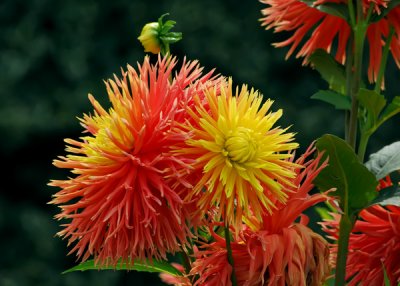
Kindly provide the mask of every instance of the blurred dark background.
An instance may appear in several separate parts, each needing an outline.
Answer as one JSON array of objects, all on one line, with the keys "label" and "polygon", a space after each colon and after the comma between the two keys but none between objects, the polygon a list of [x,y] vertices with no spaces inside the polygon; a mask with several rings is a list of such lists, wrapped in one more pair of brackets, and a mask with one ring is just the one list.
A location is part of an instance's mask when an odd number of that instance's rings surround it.
[{"label": "blurred dark background", "polygon": [[[308,67],[301,67],[301,59],[283,60],[288,49],[274,49],[271,43],[284,39],[285,35],[275,34],[262,28],[259,21],[263,5],[256,1],[175,0],[163,1],[115,0],[86,1],[70,0],[64,1],[44,0],[1,0],[0,6],[0,154],[2,165],[0,191],[0,286],[42,285],[46,286],[121,285],[161,285],[157,275],[132,272],[96,271],[62,275],[61,272],[75,265],[74,256],[67,256],[68,248],[65,241],[53,235],[61,228],[53,218],[57,211],[55,207],[47,204],[56,189],[46,186],[50,179],[64,179],[69,174],[64,170],[58,170],[50,163],[59,155],[65,155],[63,138],[78,138],[82,130],[76,117],[92,110],[86,95],[92,93],[103,102],[107,102],[103,80],[110,77],[128,64],[135,65],[143,60],[143,49],[137,38],[144,24],[158,19],[160,15],[169,12],[167,19],[177,20],[175,31],[183,31],[183,40],[172,46],[172,52],[181,58],[186,55],[188,59],[198,59],[207,71],[215,67],[218,73],[233,77],[235,84],[245,83],[259,90],[267,97],[275,99],[273,109],[284,108],[284,115],[280,122],[282,126],[292,125],[291,130],[297,133],[297,139],[303,151],[315,138],[325,133],[332,133],[343,137],[343,118],[342,113],[321,102],[308,99],[312,94],[326,85],[315,71]],[[368,151],[375,152],[383,146],[399,139],[399,117],[384,125],[372,139]],[[391,61],[389,65],[387,89],[390,97],[400,94],[399,71]]]}]

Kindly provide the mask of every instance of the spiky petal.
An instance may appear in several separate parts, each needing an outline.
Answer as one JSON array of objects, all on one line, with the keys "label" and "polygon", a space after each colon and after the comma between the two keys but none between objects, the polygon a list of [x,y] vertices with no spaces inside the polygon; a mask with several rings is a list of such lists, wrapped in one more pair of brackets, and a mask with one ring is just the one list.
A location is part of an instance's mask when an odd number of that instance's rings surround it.
[{"label": "spiky petal", "polygon": [[[349,242],[349,250],[346,268],[346,279],[349,286],[353,286],[357,285],[364,286],[370,285],[385,286],[384,275],[384,269],[389,277],[390,285],[397,286],[400,282],[400,206],[383,206],[376,205],[368,208],[360,212],[359,217],[350,235]],[[340,215],[338,214],[333,214],[332,219],[324,221],[322,224],[325,232],[334,240],[338,240]],[[387,187],[392,185],[390,177],[381,180],[378,189]],[[332,257],[337,256],[337,243],[331,245]]]},{"label": "spiky petal", "polygon": [[75,244],[70,253],[75,252],[79,259],[85,260],[93,255],[99,265],[116,264],[119,259],[130,261],[147,258],[165,259],[168,252],[174,252],[186,246],[190,231],[190,224],[186,219],[190,217],[183,200],[185,187],[180,184],[180,179],[174,170],[187,168],[190,162],[176,159],[171,152],[171,146],[187,139],[170,132],[178,122],[184,122],[187,116],[186,107],[193,103],[193,94],[210,79],[211,73],[202,77],[202,71],[197,62],[185,62],[172,79],[172,70],[176,65],[176,60],[169,58],[159,59],[156,65],[151,65],[147,56],[143,64],[138,66],[138,71],[128,65],[127,71],[122,71],[122,77],[111,79],[105,82],[108,94],[112,107],[107,111],[89,94],[89,98],[94,108],[94,115],[86,114],[80,121],[87,134],[78,140],[66,139],[68,155],[59,157],[54,163],[55,167],[70,169],[74,177],[64,180],[54,180],[49,185],[61,188],[55,195],[51,203],[59,206],[61,211],[55,218],[68,220],[58,234],[64,238],[68,238],[68,244]]},{"label": "spiky petal", "polygon": [[295,175],[294,169],[300,167],[286,159],[292,157],[289,151],[297,148],[298,144],[293,142],[294,133],[286,133],[286,129],[273,126],[282,115],[282,111],[270,112],[269,110],[273,102],[269,99],[264,102],[259,93],[244,86],[234,92],[231,79],[227,84],[223,84],[217,88],[207,89],[204,98],[197,97],[194,105],[189,111],[192,120],[181,126],[182,132],[191,134],[185,145],[178,149],[177,153],[195,160],[193,173],[198,179],[190,196],[199,196],[198,205],[200,211],[206,213],[211,207],[216,207],[216,219],[222,218],[230,225],[234,225],[239,229],[243,218],[255,216],[261,221],[263,212],[271,212],[275,206],[274,202],[277,200],[282,202],[286,201],[287,195],[282,186],[291,184],[291,180]]},{"label": "spiky petal", "polygon": [[[254,223],[252,227],[248,227],[241,231],[239,236],[231,243],[235,272],[239,285],[312,285],[321,286],[330,274],[329,255],[328,243],[319,235],[306,226],[307,218],[302,212],[313,205],[327,199],[326,194],[319,194],[309,195],[308,193],[313,187],[312,181],[326,164],[326,162],[320,164],[321,154],[314,160],[304,161],[305,157],[312,153],[313,149],[309,149],[306,155],[302,156],[297,163],[307,165],[304,169],[296,173],[293,184],[299,183],[298,188],[292,189],[286,205],[282,204],[271,214],[265,214],[264,222],[259,224]],[[198,253],[191,274],[199,277],[195,285],[219,286],[231,285],[230,279],[232,268],[227,259],[226,240],[222,237],[213,232],[214,242],[204,245]],[[299,223],[294,222],[300,217]]]},{"label": "spiky petal", "polygon": [[[305,1],[297,0],[260,0],[260,2],[269,6],[262,10],[263,17],[260,19],[263,26],[267,29],[274,29],[275,33],[284,31],[293,32],[293,35],[286,40],[275,44],[276,47],[282,47],[291,46],[286,56],[289,57],[299,47],[296,57],[305,57],[305,64],[309,56],[317,49],[322,49],[328,52],[332,50],[336,51],[336,60],[345,64],[346,56],[346,47],[348,43],[351,32],[351,28],[347,22],[343,19],[323,12],[323,10],[317,9],[319,5],[334,3],[342,3],[346,4],[347,0],[324,0],[314,1],[312,5],[305,4]],[[369,46],[369,63],[368,76],[370,81],[376,81],[382,57],[382,48],[389,34],[389,27],[393,26],[395,30],[395,35],[391,43],[391,51],[394,59],[400,68],[400,5],[391,10],[385,17],[374,23],[370,24],[367,31],[367,38]],[[373,15],[380,14],[385,8],[390,1],[378,0],[373,1],[369,0],[364,0],[363,5],[365,14],[373,2],[374,8]],[[333,44],[336,40],[338,45]]]}]

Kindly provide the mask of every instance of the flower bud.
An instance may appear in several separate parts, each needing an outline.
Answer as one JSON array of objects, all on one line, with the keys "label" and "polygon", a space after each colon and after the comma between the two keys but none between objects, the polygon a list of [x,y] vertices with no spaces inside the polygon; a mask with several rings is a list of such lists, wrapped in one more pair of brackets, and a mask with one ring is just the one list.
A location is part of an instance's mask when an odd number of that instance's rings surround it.
[{"label": "flower bud", "polygon": [[182,33],[178,32],[169,32],[175,26],[176,22],[172,20],[168,20],[163,23],[163,19],[168,13],[161,16],[158,20],[158,22],[153,22],[149,23],[144,26],[140,35],[138,39],[144,47],[145,52],[150,52],[156,54],[161,53],[161,55],[165,55],[169,53],[170,49],[170,44],[175,43],[182,39]]},{"label": "flower bud", "polygon": [[145,52],[150,52],[154,54],[158,54],[161,50],[161,43],[159,37],[159,28],[160,26],[158,22],[152,22],[147,24],[143,27],[141,34],[138,38],[139,42],[140,41],[144,48]]}]

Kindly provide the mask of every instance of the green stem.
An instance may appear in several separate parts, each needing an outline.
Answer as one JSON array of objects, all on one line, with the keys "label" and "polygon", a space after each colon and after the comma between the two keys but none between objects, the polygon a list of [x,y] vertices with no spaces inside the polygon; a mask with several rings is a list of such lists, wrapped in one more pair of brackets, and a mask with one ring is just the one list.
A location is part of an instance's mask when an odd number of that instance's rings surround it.
[{"label": "green stem", "polygon": [[[350,98],[351,98],[352,80],[352,76],[353,56],[353,52],[354,38],[352,34],[351,34],[347,45],[346,56],[346,96]],[[348,143],[349,137],[350,115],[350,110],[345,110],[345,139]]]},{"label": "green stem", "polygon": [[229,227],[226,223],[224,229],[225,236],[227,253],[227,257],[228,261],[232,268],[231,278],[232,286],[237,286],[237,281],[234,266],[234,261],[232,253],[230,238],[230,232]]},{"label": "green stem", "polygon": [[353,1],[348,1],[348,7],[350,19],[351,25],[353,27],[355,27],[356,23],[355,17],[355,13],[354,8]]},{"label": "green stem", "polygon": [[[348,130],[346,140],[353,149],[356,149],[358,119],[358,98],[357,98],[361,84],[362,74],[362,65],[365,37],[368,25],[364,18],[362,0],[357,0],[357,15],[356,24],[352,23],[352,30],[354,42],[352,53],[353,57],[350,59],[350,63],[346,70],[347,74],[347,91],[350,95],[352,102]],[[348,193],[346,192],[342,202],[344,207],[342,216],[340,221],[339,228],[338,249],[336,262],[335,285],[337,286],[341,286],[345,285],[346,273],[346,264],[347,260],[349,239],[353,224],[350,218],[348,206]],[[353,6],[352,1],[348,1],[349,5],[349,9]],[[372,10],[367,13],[370,14]]]},{"label": "green stem", "polygon": [[350,117],[348,137],[348,142],[355,151],[357,133],[358,113],[358,101],[357,96],[359,91],[362,74],[362,63],[364,46],[365,36],[368,25],[363,19],[362,5],[361,1],[357,1],[357,23],[353,30],[354,36],[354,61],[352,82],[351,95],[352,103]]},{"label": "green stem", "polygon": [[370,137],[370,134],[364,133],[361,136],[359,145],[358,150],[358,156],[360,160],[360,162],[362,162],[364,161],[364,157],[366,152],[367,145]]},{"label": "green stem", "polygon": [[163,44],[161,48],[161,54],[163,57],[169,54],[170,54],[170,49],[169,44]]},{"label": "green stem", "polygon": [[390,49],[390,45],[394,35],[395,31],[394,27],[390,25],[390,29],[389,34],[386,41],[382,55],[381,64],[378,74],[377,79],[375,86],[375,91],[376,93],[380,93],[380,92],[382,85],[383,78],[386,67],[388,56]]},{"label": "green stem", "polygon": [[352,228],[352,223],[347,215],[343,214],[341,218],[339,226],[340,234],[338,244],[338,248],[336,264],[335,286],[341,286],[345,285],[346,273],[346,264],[348,251],[348,247],[349,239]]}]

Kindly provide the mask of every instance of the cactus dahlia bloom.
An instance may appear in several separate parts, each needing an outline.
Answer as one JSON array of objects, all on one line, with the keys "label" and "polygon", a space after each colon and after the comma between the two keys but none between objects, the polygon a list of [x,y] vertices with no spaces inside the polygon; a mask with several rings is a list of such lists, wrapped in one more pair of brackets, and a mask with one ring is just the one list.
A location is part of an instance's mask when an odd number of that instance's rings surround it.
[{"label": "cactus dahlia bloom", "polygon": [[156,65],[151,65],[147,56],[143,64],[138,66],[138,72],[130,66],[122,73],[122,77],[106,81],[107,91],[112,107],[106,111],[90,94],[89,98],[94,108],[93,115],[85,115],[80,120],[87,134],[78,140],[66,139],[68,155],[59,157],[54,163],[55,167],[70,169],[73,177],[66,180],[54,180],[49,185],[61,188],[55,195],[51,203],[59,206],[61,210],[55,218],[69,220],[58,234],[75,245],[70,253],[75,252],[79,259],[85,260],[93,255],[98,265],[115,265],[119,259],[127,261],[152,257],[156,259],[166,258],[167,252],[174,252],[181,248],[185,248],[190,231],[186,220],[189,215],[180,193],[186,189],[179,182],[175,169],[187,168],[188,162],[176,159],[170,151],[171,146],[187,138],[170,132],[178,122],[183,122],[187,116],[185,109],[192,101],[193,94],[210,79],[211,73],[202,77],[202,70],[196,61],[184,63],[171,82],[169,78],[177,60],[168,58],[159,59]]},{"label": "cactus dahlia bloom", "polygon": [[[349,286],[358,285],[369,285],[384,286],[384,267],[388,276],[391,285],[397,286],[400,281],[400,206],[383,206],[375,205],[364,210],[359,214],[360,219],[356,223],[349,238],[349,250],[346,269],[346,279]],[[332,221],[326,221],[322,223],[325,231],[334,239],[338,239],[338,226],[340,219],[340,215],[335,214]],[[380,185],[384,187],[390,183],[390,179],[386,179],[385,181],[381,180]],[[337,252],[337,245],[333,244],[331,249],[334,257]]]},{"label": "cactus dahlia bloom", "polygon": [[293,156],[288,152],[298,147],[298,143],[293,143],[293,133],[285,133],[286,129],[273,126],[282,115],[282,111],[268,112],[273,101],[269,100],[263,103],[259,93],[244,86],[234,94],[231,79],[228,84],[221,84],[219,89],[215,88],[208,89],[203,100],[197,97],[194,104],[189,111],[192,120],[181,126],[183,133],[191,134],[185,145],[175,151],[194,160],[193,173],[197,175],[197,183],[194,187],[191,196],[199,196],[198,205],[200,212],[206,213],[210,208],[215,207],[217,221],[221,218],[230,225],[235,225],[238,230],[242,224],[242,218],[255,216],[260,221],[265,210],[271,212],[275,206],[275,200],[282,202],[286,201],[287,195],[283,186],[291,184],[291,180],[295,175],[294,169],[299,166],[286,159]]},{"label": "cactus dahlia bloom", "polygon": [[[286,204],[278,203],[276,209],[270,214],[265,214],[262,224],[255,217],[252,225],[241,230],[238,238],[234,238],[231,243],[234,267],[238,285],[297,285],[301,286],[312,285],[318,286],[323,284],[330,273],[328,243],[319,235],[306,226],[308,219],[302,212],[313,205],[327,199],[326,194],[319,194],[309,195],[309,191],[313,188],[312,181],[325,166],[326,162],[320,164],[321,154],[316,157],[316,159],[305,162],[305,158],[314,151],[311,147],[302,157],[298,159],[297,164],[305,165],[305,169],[296,169],[296,176],[292,179],[292,185],[297,187],[291,187]],[[230,285],[230,279],[232,268],[227,259],[226,240],[213,232],[214,241],[203,246],[196,254],[197,258],[194,262],[192,270],[190,274],[197,275],[198,279],[194,284],[207,286]]]},{"label": "cactus dahlia bloom", "polygon": [[[313,2],[312,6],[306,5],[305,1],[295,0],[261,0],[259,1],[269,6],[262,10],[263,18],[260,19],[262,25],[269,29],[274,28],[275,32],[289,31],[294,33],[286,40],[275,44],[276,47],[282,47],[291,46],[287,55],[288,58],[299,47],[301,48],[297,53],[297,57],[305,57],[305,64],[309,56],[317,49],[323,49],[330,53],[334,42],[336,42],[336,60],[345,64],[346,56],[346,48],[351,32],[351,28],[347,22],[342,18],[325,13],[318,9],[318,5],[330,3],[342,3],[346,4],[348,0],[329,0],[307,1]],[[376,81],[382,56],[382,48],[389,33],[389,27],[393,26],[395,30],[395,34],[391,43],[391,52],[396,63],[400,68],[400,6],[394,8],[383,18],[369,26],[367,32],[367,38],[369,49],[369,63],[368,76],[370,81]],[[390,1],[378,0],[363,0],[365,14],[370,5],[374,5],[374,14],[380,14]]]}]

